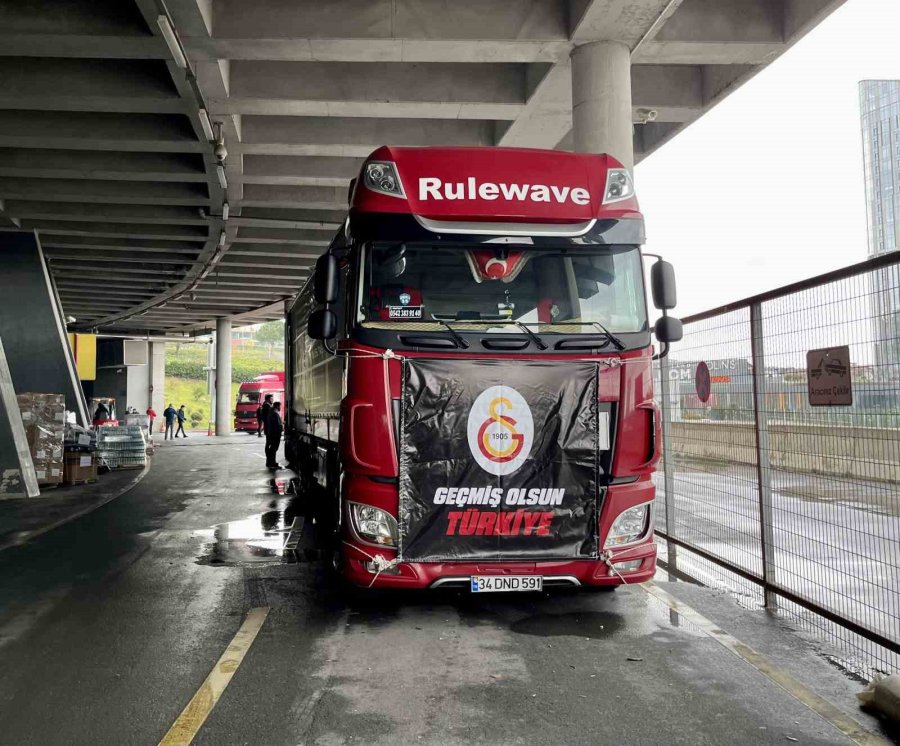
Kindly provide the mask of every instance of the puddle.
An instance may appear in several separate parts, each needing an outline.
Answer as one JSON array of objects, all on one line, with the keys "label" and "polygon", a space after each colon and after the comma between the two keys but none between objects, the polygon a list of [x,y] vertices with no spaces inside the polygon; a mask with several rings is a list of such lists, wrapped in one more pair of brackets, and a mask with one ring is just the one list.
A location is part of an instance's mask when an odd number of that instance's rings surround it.
[{"label": "puddle", "polygon": [[545,637],[570,636],[591,639],[606,639],[619,634],[632,638],[667,634],[677,629],[679,635],[683,633],[689,636],[701,638],[706,636],[702,630],[654,597],[646,594],[635,597],[636,604],[629,604],[620,611],[583,609],[565,613],[549,613],[532,615],[519,620],[510,625],[510,630],[514,633]]},{"label": "puddle", "polygon": [[626,622],[624,615],[607,611],[582,611],[560,614],[539,614],[530,616],[513,623],[510,627],[512,632],[543,637],[560,636],[569,636],[594,639],[606,638],[622,629]]},{"label": "puddle", "polygon": [[296,495],[286,494],[293,491],[291,479],[280,480],[276,477],[270,481],[270,492],[280,496],[269,503],[269,510],[239,520],[217,524],[210,528],[193,532],[193,536],[201,540],[200,552],[196,560],[197,564],[230,566],[260,563],[280,563],[297,561],[296,551],[304,523],[304,501]]}]

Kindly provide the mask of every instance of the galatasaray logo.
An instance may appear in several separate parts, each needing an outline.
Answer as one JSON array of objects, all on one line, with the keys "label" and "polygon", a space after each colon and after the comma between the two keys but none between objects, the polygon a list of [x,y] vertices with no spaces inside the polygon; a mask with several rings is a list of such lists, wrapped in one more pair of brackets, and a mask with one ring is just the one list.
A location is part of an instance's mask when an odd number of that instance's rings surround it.
[{"label": "galatasaray logo", "polygon": [[519,469],[529,455],[533,441],[533,418],[528,404],[516,390],[508,386],[500,385],[489,387],[477,397],[470,411],[467,426],[468,443],[474,458],[482,469],[497,476],[509,475]]}]

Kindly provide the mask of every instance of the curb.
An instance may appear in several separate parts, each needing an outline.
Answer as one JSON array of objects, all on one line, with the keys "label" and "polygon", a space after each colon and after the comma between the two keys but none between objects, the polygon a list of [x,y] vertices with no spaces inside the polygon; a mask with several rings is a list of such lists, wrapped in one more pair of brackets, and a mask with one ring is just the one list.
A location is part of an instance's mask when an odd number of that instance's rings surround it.
[{"label": "curb", "polygon": [[12,548],[22,546],[34,539],[82,517],[100,508],[127,493],[139,483],[149,471],[151,463],[149,463],[139,472],[117,493],[107,496],[101,500],[86,506],[65,517],[43,527],[30,531],[25,532],[14,538],[0,544],[0,552]]}]

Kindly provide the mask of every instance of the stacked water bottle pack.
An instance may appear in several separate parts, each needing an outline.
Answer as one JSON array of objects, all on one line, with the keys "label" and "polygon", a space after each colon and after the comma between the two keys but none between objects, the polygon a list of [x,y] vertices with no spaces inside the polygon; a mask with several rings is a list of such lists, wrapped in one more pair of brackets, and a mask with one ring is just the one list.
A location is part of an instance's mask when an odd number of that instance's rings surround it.
[{"label": "stacked water bottle pack", "polygon": [[100,428],[98,432],[98,455],[103,463],[110,469],[133,468],[143,468],[146,464],[146,444],[142,428],[138,425],[126,425],[117,427],[105,426]]}]

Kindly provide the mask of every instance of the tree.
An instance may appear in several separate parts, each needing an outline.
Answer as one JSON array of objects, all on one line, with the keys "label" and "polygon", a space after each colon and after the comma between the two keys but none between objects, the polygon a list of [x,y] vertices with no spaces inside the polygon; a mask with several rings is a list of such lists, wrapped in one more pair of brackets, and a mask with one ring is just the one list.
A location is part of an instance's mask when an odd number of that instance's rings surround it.
[{"label": "tree", "polygon": [[264,323],[257,331],[255,335],[256,341],[267,346],[268,352],[268,356],[271,358],[274,345],[279,342],[283,342],[285,333],[283,321],[277,320]]}]

